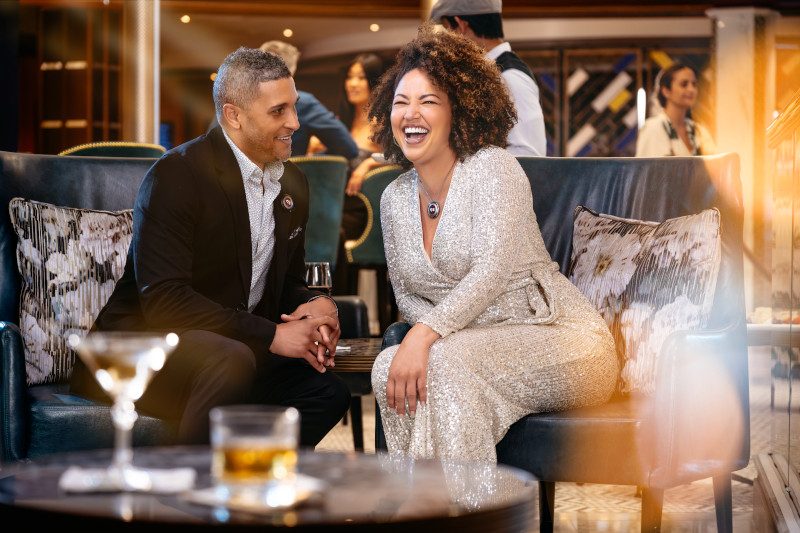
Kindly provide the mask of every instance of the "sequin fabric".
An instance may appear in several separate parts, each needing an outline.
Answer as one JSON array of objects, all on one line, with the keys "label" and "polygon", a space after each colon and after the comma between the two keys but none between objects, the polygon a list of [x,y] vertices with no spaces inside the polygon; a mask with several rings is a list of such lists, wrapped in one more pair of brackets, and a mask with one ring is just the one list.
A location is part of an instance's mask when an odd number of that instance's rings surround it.
[{"label": "sequin fabric", "polygon": [[379,404],[389,451],[417,458],[435,457],[496,462],[495,446],[514,422],[530,413],[562,410],[608,401],[619,376],[613,340],[605,322],[584,296],[560,273],[545,248],[532,206],[532,195],[528,178],[515,158],[505,150],[489,146],[457,164],[433,241],[431,258],[424,252],[419,207],[418,176],[413,169],[398,177],[384,192],[381,202],[381,217],[388,268],[400,312],[406,322],[427,324],[442,336],[430,349],[427,375],[428,403],[418,406],[414,418],[387,409],[386,384],[390,365],[399,345],[382,350],[373,367],[372,383]]}]

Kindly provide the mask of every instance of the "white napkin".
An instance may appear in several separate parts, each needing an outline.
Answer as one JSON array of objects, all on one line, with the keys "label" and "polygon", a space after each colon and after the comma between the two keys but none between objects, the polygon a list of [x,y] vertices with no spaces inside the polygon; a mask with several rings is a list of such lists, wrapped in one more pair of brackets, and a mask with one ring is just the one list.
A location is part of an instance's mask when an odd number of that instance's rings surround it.
[{"label": "white napkin", "polygon": [[272,487],[265,486],[253,488],[232,489],[223,485],[188,491],[180,496],[192,503],[215,507],[223,507],[233,511],[242,511],[259,514],[268,514],[292,508],[306,501],[320,498],[327,485],[323,480],[297,473],[294,482],[289,482]]},{"label": "white napkin", "polygon": [[[109,492],[118,491],[123,489],[120,479],[106,468],[84,468],[72,466],[68,468],[62,475],[59,481],[59,487],[65,492]],[[156,469],[149,469],[145,470],[134,470],[134,476],[148,476],[150,480],[149,484],[145,483],[139,491],[166,494],[183,492],[190,489],[194,486],[196,471],[192,468]],[[137,492],[136,488],[132,492]]]}]

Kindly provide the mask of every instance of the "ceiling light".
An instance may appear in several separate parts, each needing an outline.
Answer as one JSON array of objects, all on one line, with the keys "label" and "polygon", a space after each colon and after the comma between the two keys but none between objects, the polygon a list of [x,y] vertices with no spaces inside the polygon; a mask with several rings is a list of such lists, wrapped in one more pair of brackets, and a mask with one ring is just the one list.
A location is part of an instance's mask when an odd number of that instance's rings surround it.
[{"label": "ceiling light", "polygon": [[379,31],[380,30],[380,26],[376,23],[374,23],[369,26],[370,31],[375,32]]},{"label": "ceiling light", "polygon": [[217,74],[217,72],[212,72],[210,75],[210,79],[212,82],[216,80]]},{"label": "ceiling light", "polygon": [[191,19],[189,15],[183,15],[180,19],[181,22],[187,24],[185,23],[189,23]]},{"label": "ceiling light", "polygon": [[293,34],[293,30],[289,28],[287,28],[283,30],[283,35],[288,38],[292,36]]}]

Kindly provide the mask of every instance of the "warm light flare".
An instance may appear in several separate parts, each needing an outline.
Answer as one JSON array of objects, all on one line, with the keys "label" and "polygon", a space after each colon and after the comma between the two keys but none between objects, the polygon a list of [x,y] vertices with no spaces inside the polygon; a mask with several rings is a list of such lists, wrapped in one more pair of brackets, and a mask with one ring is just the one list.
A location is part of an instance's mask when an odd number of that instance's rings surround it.
[{"label": "warm light flare", "polygon": [[646,92],[644,88],[640,87],[637,91],[636,103],[637,107],[637,119],[638,129],[642,128],[646,119],[647,103],[647,99]]},{"label": "warm light flare", "polygon": [[168,333],[166,336],[166,342],[168,346],[173,347],[177,346],[179,340],[179,336],[177,334],[173,333]]},{"label": "warm light flare", "polygon": [[188,15],[183,15],[182,17],[181,15],[180,21],[185,24],[187,24],[191,21],[191,17]]},{"label": "warm light flare", "polygon": [[375,32],[379,31],[380,29],[380,28],[379,24],[375,23],[374,23],[369,26],[370,31]]},{"label": "warm light flare", "polygon": [[289,28],[287,28],[283,30],[283,33],[284,37],[288,37],[286,38],[292,37],[293,33],[293,30]]}]

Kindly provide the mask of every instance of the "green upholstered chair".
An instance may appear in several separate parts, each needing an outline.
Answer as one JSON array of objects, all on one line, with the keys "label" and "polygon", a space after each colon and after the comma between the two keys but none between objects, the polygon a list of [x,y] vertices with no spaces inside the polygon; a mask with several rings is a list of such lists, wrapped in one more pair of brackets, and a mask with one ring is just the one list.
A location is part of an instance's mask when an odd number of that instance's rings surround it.
[{"label": "green upholstered chair", "polygon": [[290,161],[299,167],[308,180],[310,192],[309,209],[309,222],[307,226],[305,241],[306,261],[312,262],[327,261],[333,270],[336,265],[337,248],[339,241],[339,230],[342,219],[345,186],[349,171],[348,161],[343,156],[291,157]]},{"label": "green upholstered chair", "polygon": [[112,141],[110,142],[98,142],[82,144],[62,151],[57,155],[64,156],[68,155],[75,156],[116,157],[151,158],[159,158],[167,151],[162,145],[138,142]]},{"label": "green upholstered chair", "polygon": [[368,216],[367,223],[363,232],[357,239],[345,242],[346,257],[354,278],[360,269],[372,269],[377,271],[378,310],[381,332],[385,330],[396,318],[397,310],[388,276],[384,249],[380,216],[380,204],[381,196],[386,187],[404,171],[399,165],[388,165],[374,169],[367,173],[358,196],[366,204]]}]

